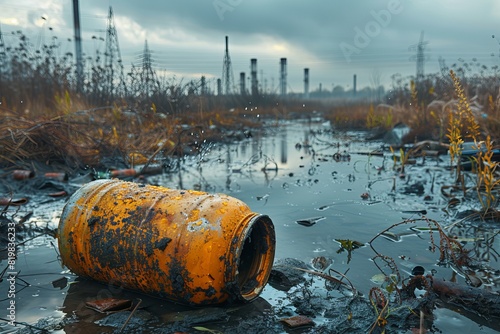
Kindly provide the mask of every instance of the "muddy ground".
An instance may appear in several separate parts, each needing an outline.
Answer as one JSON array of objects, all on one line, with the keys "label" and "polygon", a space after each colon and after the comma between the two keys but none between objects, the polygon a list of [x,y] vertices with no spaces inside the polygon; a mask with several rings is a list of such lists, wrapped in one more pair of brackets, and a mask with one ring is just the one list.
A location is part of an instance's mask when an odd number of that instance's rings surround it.
[{"label": "muddy ground", "polygon": [[[383,332],[411,333],[423,328],[431,332],[450,333],[460,331],[491,333],[499,332],[497,306],[500,275],[498,260],[498,219],[477,214],[478,202],[474,192],[456,188],[446,152],[415,157],[404,166],[382,141],[366,141],[366,133],[337,131],[319,119],[313,122],[294,121],[252,132],[254,136],[223,144],[208,144],[195,154],[176,160],[165,158],[160,165],[162,173],[125,179],[179,189],[191,189],[226,193],[247,203],[253,211],[269,215],[274,223],[277,237],[275,265],[268,284],[258,299],[250,303],[191,308],[124,289],[117,285],[106,285],[77,277],[60,265],[55,232],[62,209],[67,199],[79,186],[98,177],[109,177],[108,170],[84,170],[66,180],[47,178],[42,169],[26,180],[13,180],[11,172],[2,173],[2,196],[13,199],[2,213],[2,282],[0,305],[1,330],[8,333],[110,333],[121,332],[148,333],[379,333]],[[131,300],[133,309],[109,314],[100,313],[87,307],[86,302],[110,297]],[[432,289],[431,281],[436,279],[455,282],[460,289],[483,296],[485,308],[457,293],[443,294]],[[16,225],[16,254],[14,267],[8,268],[9,221]],[[7,308],[15,300],[15,325],[10,327]],[[16,276],[13,299],[9,297],[9,272]],[[472,187],[474,175],[466,174],[467,187]],[[467,263],[457,262],[457,254],[469,259]],[[441,232],[457,243],[442,237]],[[295,328],[294,320],[303,325]]]}]

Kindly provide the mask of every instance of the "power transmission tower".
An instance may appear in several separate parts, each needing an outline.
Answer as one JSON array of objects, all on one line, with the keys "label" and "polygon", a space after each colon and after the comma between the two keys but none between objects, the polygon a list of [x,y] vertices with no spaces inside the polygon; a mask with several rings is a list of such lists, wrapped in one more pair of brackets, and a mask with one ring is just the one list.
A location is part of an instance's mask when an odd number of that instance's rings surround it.
[{"label": "power transmission tower", "polygon": [[149,49],[147,40],[146,39],[143,53],[141,57],[142,64],[142,68],[140,74],[140,79],[142,91],[146,97],[150,97],[152,93],[158,91],[159,83],[155,72],[153,68],[153,61],[151,56],[151,52]]},{"label": "power transmission tower", "polygon": [[117,32],[115,27],[112,7],[110,6],[107,20],[106,39],[105,57],[106,89],[109,97],[112,97],[116,95],[126,94],[126,86],[124,76],[124,70],[119,47]]},{"label": "power transmission tower", "polygon": [[419,43],[410,46],[409,49],[411,51],[417,51],[416,55],[411,57],[410,60],[415,61],[416,59],[416,82],[419,82],[423,80],[424,76],[424,63],[426,59],[425,56],[424,51],[425,47],[428,43],[426,40],[424,43],[424,32],[422,31],[420,36],[420,40]]},{"label": "power transmission tower", "polygon": [[444,58],[440,56],[438,60],[441,74],[444,77],[448,77],[449,75],[449,67],[447,66]]},{"label": "power transmission tower", "polygon": [[233,91],[234,80],[232,67],[228,49],[228,36],[226,36],[225,39],[225,51],[223,63],[222,82],[224,89],[224,94],[227,95],[231,94]]}]

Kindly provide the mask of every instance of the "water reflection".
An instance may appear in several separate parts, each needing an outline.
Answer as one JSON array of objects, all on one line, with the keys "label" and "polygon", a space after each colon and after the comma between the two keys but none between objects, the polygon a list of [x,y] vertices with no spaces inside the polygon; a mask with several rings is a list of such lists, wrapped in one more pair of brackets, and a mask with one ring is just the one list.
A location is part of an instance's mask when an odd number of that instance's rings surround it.
[{"label": "water reflection", "polygon": [[[76,318],[78,322],[68,321],[63,330],[67,333],[140,333],[153,333],[160,332],[164,333],[185,332],[191,331],[193,326],[216,326],[223,332],[244,326],[250,326],[255,319],[266,319],[271,317],[271,304],[264,299],[259,297],[251,303],[245,304],[235,304],[230,307],[221,307],[213,306],[193,308],[122,288],[118,285],[100,283],[90,280],[78,278],[70,284],[63,302],[63,309],[66,314]],[[133,321],[128,322],[129,311],[101,313],[89,308],[86,303],[103,300],[109,298],[132,301],[134,306],[140,302],[139,309],[134,311]],[[248,332],[252,332],[251,327]]]},{"label": "water reflection", "polygon": [[[379,146],[377,144],[368,144],[350,135],[333,133],[331,129],[320,124],[293,122],[276,128],[266,129],[262,132],[254,131],[252,137],[241,141],[222,145],[214,145],[204,151],[203,158],[197,157],[187,158],[179,171],[181,175],[174,174],[167,175],[158,182],[168,187],[194,188],[212,192],[225,192],[246,202],[255,211],[270,215],[277,226],[278,238],[278,256],[289,256],[307,260],[315,257],[314,250],[319,248],[337,250],[338,246],[332,239],[337,238],[345,239],[364,236],[367,241],[375,234],[389,217],[399,220],[398,214],[381,212],[380,208],[367,207],[360,195],[365,192],[369,178],[374,178],[365,169],[355,170],[348,149],[367,151]],[[331,209],[326,211],[325,221],[321,221],[308,231],[304,231],[295,222],[304,218],[317,216],[317,208],[324,206],[325,210],[328,203],[336,203]],[[331,235],[322,246],[317,244],[317,235]],[[369,216],[372,222],[367,225],[359,222],[360,215]],[[366,156],[359,156],[354,160],[369,166]],[[381,162],[381,157],[375,157],[370,161]],[[295,146],[295,150],[288,150],[289,145]]]},{"label": "water reflection", "polygon": [[471,281],[472,285],[477,286],[483,284],[486,286],[498,288],[500,285],[500,276],[499,263],[500,255],[497,250],[500,246],[499,235],[500,231],[480,226],[460,224],[453,225],[449,232],[456,239],[467,248],[471,250],[470,256],[481,261],[472,266],[467,274],[467,279]]},{"label": "water reflection", "polygon": [[281,158],[280,160],[282,165],[284,165],[287,163],[288,159],[288,148],[287,135],[287,131],[281,131]]},{"label": "water reflection", "polygon": [[[442,221],[443,215],[439,205],[442,201],[434,188],[434,178],[440,170],[427,171],[418,166],[408,168],[405,178],[398,178],[392,170],[393,159],[382,154],[373,155],[368,153],[380,148],[381,143],[365,143],[361,134],[335,132],[319,123],[302,123],[296,121],[254,132],[253,136],[239,141],[206,147],[202,156],[186,158],[179,170],[179,174],[167,175],[158,182],[168,187],[192,188],[213,192],[225,192],[246,202],[254,211],[269,215],[275,223],[277,235],[277,258],[292,257],[309,262],[319,253],[338,261],[337,265],[349,270],[353,280],[361,290],[371,288],[370,277],[378,272],[374,265],[367,266],[365,262],[373,256],[369,249],[360,249],[353,253],[349,266],[345,255],[337,253],[339,247],[335,239],[354,240],[364,244],[379,232],[403,219],[411,217],[411,212],[426,212],[426,217]],[[405,238],[405,247],[393,247],[392,241],[382,241],[390,257],[407,259],[415,257],[428,247],[428,239]],[[494,238],[484,236],[481,246],[483,259],[496,259],[498,255],[495,250]],[[295,223],[307,218],[318,216],[318,210],[324,219],[309,227]],[[404,191],[416,181],[425,189],[422,195]],[[432,265],[432,260],[427,260],[420,264],[428,266]],[[426,203],[424,196],[436,199]],[[415,168],[413,175],[410,168]]]}]

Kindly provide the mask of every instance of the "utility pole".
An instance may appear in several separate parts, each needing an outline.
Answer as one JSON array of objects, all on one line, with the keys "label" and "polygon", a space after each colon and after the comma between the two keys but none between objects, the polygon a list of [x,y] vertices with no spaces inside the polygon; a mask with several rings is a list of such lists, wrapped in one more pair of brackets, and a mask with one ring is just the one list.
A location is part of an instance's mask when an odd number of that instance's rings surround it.
[{"label": "utility pole", "polygon": [[76,89],[78,93],[81,93],[83,88],[83,62],[81,40],[80,22],[79,5],[79,0],[73,0],[73,10],[75,41],[76,65]]},{"label": "utility pole", "polygon": [[411,57],[410,60],[415,61],[416,59],[416,82],[418,83],[422,81],[424,77],[424,68],[425,56],[424,51],[425,47],[428,43],[426,40],[424,43],[424,32],[422,31],[420,36],[420,40],[419,43],[410,46],[409,49],[411,51],[416,51],[416,55]]},{"label": "utility pole", "polygon": [[122,94],[126,93],[126,87],[125,83],[123,65],[120,52],[117,33],[114,23],[114,19],[112,7],[110,5],[108,14],[106,34],[105,61],[105,69],[106,75],[105,79],[107,84],[106,88],[108,92],[108,97],[112,97],[118,94]]},{"label": "utility pole", "polygon": [[222,78],[224,89],[224,94],[227,95],[233,93],[233,89],[234,81],[232,66],[231,61],[229,54],[228,47],[228,36],[225,36],[225,50],[223,62],[223,69]]}]

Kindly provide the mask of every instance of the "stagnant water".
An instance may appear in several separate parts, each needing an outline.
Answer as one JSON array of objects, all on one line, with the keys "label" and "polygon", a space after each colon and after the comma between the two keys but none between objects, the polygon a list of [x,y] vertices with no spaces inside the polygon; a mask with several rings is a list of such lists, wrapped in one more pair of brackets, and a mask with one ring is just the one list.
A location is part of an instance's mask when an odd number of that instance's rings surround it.
[{"label": "stagnant water", "polygon": [[[346,275],[355,288],[366,295],[372,286],[380,286],[380,272],[372,260],[376,253],[367,243],[378,233],[408,218],[419,219],[425,209],[425,216],[446,226],[454,222],[450,215],[449,198],[442,196],[440,189],[452,181],[446,158],[429,158],[414,165],[407,165],[404,177],[394,170],[394,164],[399,164],[388,151],[381,155],[367,154],[382,147],[382,142],[366,142],[362,133],[333,130],[330,125],[318,119],[287,122],[257,130],[237,141],[225,144],[203,144],[200,153],[171,163],[164,174],[147,178],[149,183],[180,189],[191,189],[226,193],[247,203],[253,211],[271,216],[277,235],[276,259],[296,258],[310,265],[315,258],[322,256],[332,261],[331,268]],[[16,282],[15,307],[16,321],[50,329],[55,333],[70,333],[113,332],[114,327],[100,327],[93,322],[104,317],[84,308],[85,299],[104,298],[124,293],[109,286],[79,280],[59,264],[55,239],[45,235],[19,245],[15,269],[21,279]],[[379,237],[371,244],[377,251],[394,259],[402,276],[407,277],[416,265],[424,266],[426,272],[448,280],[453,277],[453,269],[436,265],[440,254],[430,251],[431,241],[424,222],[414,224],[405,224],[389,230],[385,237]],[[461,228],[458,224],[453,229],[462,243],[480,253],[489,266],[498,271],[497,252],[499,248],[498,238],[494,238],[495,229],[484,230],[480,227]],[[442,307],[434,312],[433,330],[445,333],[467,332],[496,333],[494,329],[479,324],[459,313]],[[30,223],[56,227],[65,199],[46,199],[42,195],[16,212],[16,219],[33,210]],[[255,305],[256,310],[288,307],[293,315],[293,307],[286,305],[285,294],[268,285]],[[185,309],[171,303],[142,296],[146,309],[164,320],[169,312]],[[2,283],[0,297],[0,318],[7,319],[7,307],[12,299],[8,297],[7,285]],[[351,252],[341,251],[339,239],[356,241],[363,246]],[[216,314],[217,321],[208,322],[203,328],[230,330]],[[60,329],[60,318],[70,319],[74,313],[78,319],[72,324]],[[13,328],[4,322],[0,326],[0,330],[12,333],[23,325]],[[70,283],[61,287],[54,286],[53,282],[66,276]],[[245,309],[239,316],[242,321],[251,321],[251,312]],[[1,270],[6,266],[6,253],[2,252]],[[492,279],[491,288],[496,291],[496,282]],[[318,314],[315,320],[320,324],[323,318]],[[464,283],[463,278],[459,276],[458,281]]]}]

